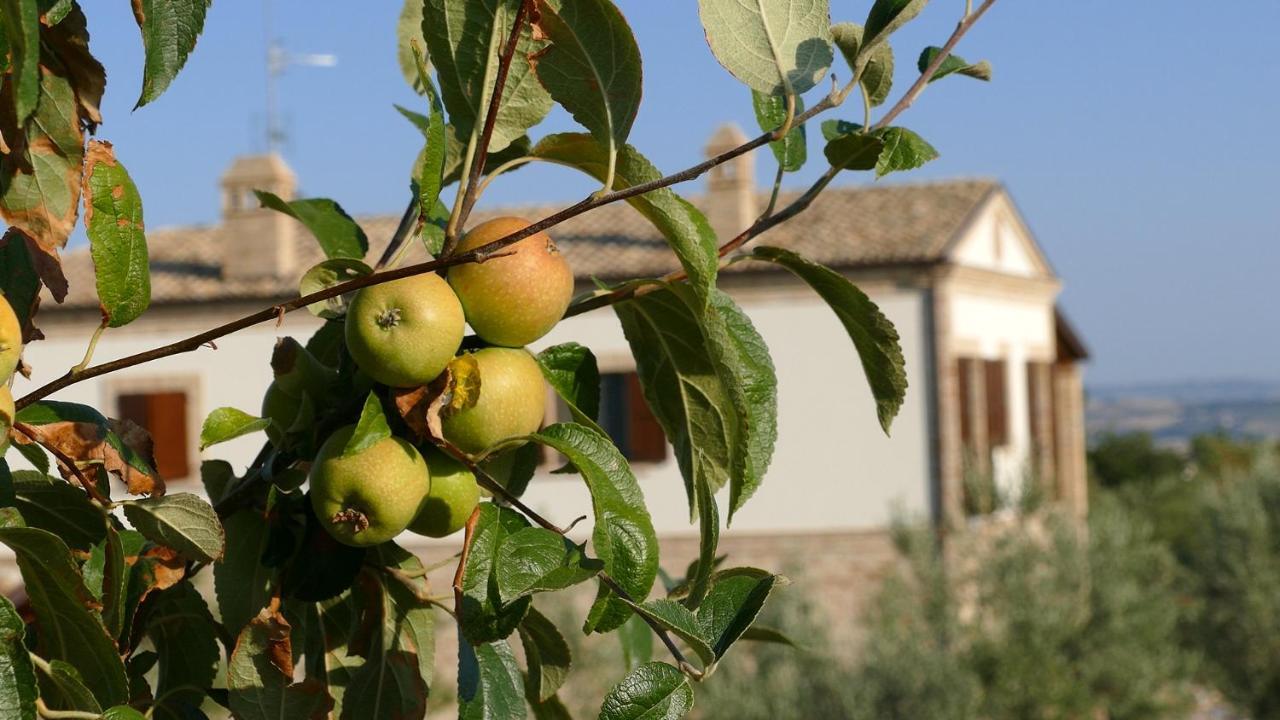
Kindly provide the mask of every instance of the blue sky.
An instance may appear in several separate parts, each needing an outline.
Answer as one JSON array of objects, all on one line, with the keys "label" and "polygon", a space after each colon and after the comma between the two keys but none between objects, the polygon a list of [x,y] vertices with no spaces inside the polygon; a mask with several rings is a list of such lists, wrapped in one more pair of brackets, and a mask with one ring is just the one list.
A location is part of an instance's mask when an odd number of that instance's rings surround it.
[{"label": "blue sky", "polygon": [[[1095,353],[1088,381],[1103,383],[1233,377],[1280,379],[1280,139],[1280,56],[1272,50],[1280,9],[1276,0],[1242,0],[1221,11],[1210,3],[1001,0],[957,50],[969,60],[990,59],[996,68],[991,85],[954,77],[932,86],[900,121],[930,139],[943,155],[913,177],[995,176],[1006,183],[1066,284],[1062,302]],[[142,49],[128,3],[87,3],[93,48],[110,74],[99,137],[112,141],[140,187],[149,227],[217,220],[216,179],[235,154],[262,150],[264,117],[264,7],[256,0],[215,1],[202,38],[187,68],[158,102],[131,113],[141,82]],[[279,87],[289,138],[283,150],[306,194],[334,197],[353,213],[395,213],[403,207],[408,169],[421,143],[416,131],[393,110],[391,103],[416,104],[398,69],[393,38],[400,1],[273,0],[273,33],[290,51],[335,53],[340,63],[334,68],[291,68]],[[693,0],[617,0],[634,27],[645,61],[644,101],[630,141],[668,172],[691,163],[716,125],[729,120],[753,127],[748,94],[713,59],[703,39]],[[525,169],[490,188],[486,202],[574,201],[592,186],[565,170]],[[896,37],[899,93],[912,79],[918,49],[945,40],[963,7],[961,0],[936,0]],[[862,21],[869,0],[832,0],[833,19]],[[573,123],[559,110],[536,133],[570,129]],[[815,160],[788,183],[802,186],[822,169]],[[771,160],[760,156],[760,183],[771,180]],[[839,113],[852,119],[861,114],[851,103]],[[815,131],[810,158],[822,159]]]}]

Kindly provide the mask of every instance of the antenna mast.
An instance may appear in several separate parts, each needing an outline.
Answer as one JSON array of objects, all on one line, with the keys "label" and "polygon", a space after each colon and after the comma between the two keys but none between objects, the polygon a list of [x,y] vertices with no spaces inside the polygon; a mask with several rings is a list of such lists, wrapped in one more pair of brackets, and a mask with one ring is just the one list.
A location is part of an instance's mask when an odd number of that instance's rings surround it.
[{"label": "antenna mast", "polygon": [[334,54],[289,54],[272,34],[271,15],[271,0],[263,0],[263,23],[266,45],[266,151],[271,154],[276,153],[286,136],[281,124],[278,99],[278,81],[288,67],[292,65],[319,67],[335,67],[339,59]]}]

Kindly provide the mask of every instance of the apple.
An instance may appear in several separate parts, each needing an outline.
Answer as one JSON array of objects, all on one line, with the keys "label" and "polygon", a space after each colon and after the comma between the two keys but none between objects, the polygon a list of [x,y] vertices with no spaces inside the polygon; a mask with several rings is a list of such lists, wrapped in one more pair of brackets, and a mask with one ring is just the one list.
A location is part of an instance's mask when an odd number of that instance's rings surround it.
[{"label": "apple", "polygon": [[[511,347],[522,347],[542,337],[560,321],[572,297],[574,286],[573,272],[549,235],[539,232],[499,251],[514,254],[451,267],[448,271],[448,280],[461,302],[468,322],[479,337],[490,344]],[[530,221],[517,217],[501,217],[480,224],[464,235],[457,250],[464,252],[483,246],[528,226]]]},{"label": "apple", "polygon": [[454,533],[463,527],[479,502],[480,490],[474,475],[465,465],[437,450],[429,450],[426,457],[431,477],[430,490],[416,518],[409,524],[408,530],[427,537],[442,538]]},{"label": "apple", "polygon": [[15,405],[10,389],[7,385],[0,383],[0,456],[7,449],[9,442],[8,434],[13,425],[16,412]]},{"label": "apple", "polygon": [[547,387],[538,363],[528,351],[522,348],[488,347],[473,352],[479,376],[479,395],[474,405],[442,418],[442,430],[445,439],[468,454],[478,454],[507,438],[535,433],[544,419]]},{"label": "apple", "polygon": [[321,525],[340,543],[358,547],[377,545],[396,537],[413,521],[430,489],[431,481],[427,465],[413,445],[399,437],[388,437],[357,453],[347,456],[343,454],[356,426],[347,426],[336,431],[325,441],[312,464],[309,474],[311,504]]},{"label": "apple", "polygon": [[17,368],[22,350],[22,331],[18,318],[8,301],[0,293],[0,384],[6,384]]},{"label": "apple", "polygon": [[349,352],[359,367],[377,382],[394,387],[415,387],[426,384],[439,375],[458,350],[464,333],[464,314],[458,299],[445,281],[437,275],[427,273],[364,288],[357,292],[349,305],[345,321],[345,338]]}]

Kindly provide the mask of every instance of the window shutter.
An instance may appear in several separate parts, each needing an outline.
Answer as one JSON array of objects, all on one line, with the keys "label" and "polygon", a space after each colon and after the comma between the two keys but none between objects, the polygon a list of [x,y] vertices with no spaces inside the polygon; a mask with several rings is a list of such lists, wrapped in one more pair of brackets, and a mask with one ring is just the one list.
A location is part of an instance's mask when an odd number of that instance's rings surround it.
[{"label": "window shutter", "polygon": [[667,458],[667,442],[660,425],[647,404],[637,374],[629,373],[626,377],[627,391],[629,459],[634,462],[661,462]]},{"label": "window shutter", "polygon": [[968,450],[973,449],[975,445],[974,429],[972,424],[973,402],[973,387],[971,369],[972,360],[965,358],[958,358],[956,362],[956,371],[958,386],[958,409],[960,417],[960,428],[961,448]]},{"label": "window shutter", "polygon": [[189,460],[189,439],[187,423],[187,397],[184,392],[171,392],[122,394],[117,397],[118,417],[131,421],[146,429],[152,437],[157,471],[165,479],[181,479],[191,475]]},{"label": "window shutter", "polygon": [[988,442],[992,448],[1009,444],[1009,428],[1007,403],[1006,364],[1004,360],[987,360],[985,364],[985,377],[988,432]]}]

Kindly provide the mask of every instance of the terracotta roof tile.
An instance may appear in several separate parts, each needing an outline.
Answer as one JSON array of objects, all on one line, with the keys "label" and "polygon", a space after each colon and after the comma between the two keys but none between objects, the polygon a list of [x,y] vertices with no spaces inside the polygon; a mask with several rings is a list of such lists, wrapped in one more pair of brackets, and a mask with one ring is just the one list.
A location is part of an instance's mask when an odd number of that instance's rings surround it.
[{"label": "terracotta roof tile", "polygon": [[[1000,186],[992,180],[960,180],[928,183],[829,189],[802,215],[762,236],[759,242],[789,248],[826,265],[848,268],[860,266],[939,260],[948,243],[976,208]],[[217,226],[190,226],[155,230],[148,233],[152,270],[152,304],[216,300],[281,298],[295,295],[298,287],[293,279],[223,280]],[[579,277],[612,279],[662,274],[676,267],[676,260],[654,228],[626,203],[616,203],[566,221],[551,232]],[[65,254],[64,267],[71,290],[64,307],[96,307],[92,264],[86,248]],[[386,215],[356,218],[368,236],[375,258],[394,232],[399,217]],[[296,233],[297,275],[323,258],[319,247],[300,226]],[[561,208],[555,205],[502,208],[474,213],[477,221],[500,214],[540,218]],[[405,263],[421,262],[427,257],[420,245],[408,251]],[[797,193],[782,193],[780,206],[795,197]],[[47,299],[42,308],[48,311],[58,307]]]}]

